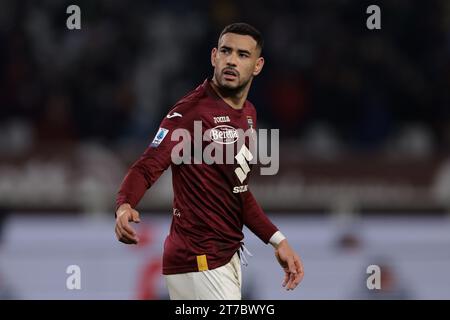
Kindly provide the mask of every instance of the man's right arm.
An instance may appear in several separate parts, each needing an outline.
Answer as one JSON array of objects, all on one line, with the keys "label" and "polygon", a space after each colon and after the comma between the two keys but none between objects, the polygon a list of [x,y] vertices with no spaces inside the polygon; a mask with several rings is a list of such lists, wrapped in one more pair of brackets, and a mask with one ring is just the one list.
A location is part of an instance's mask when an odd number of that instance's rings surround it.
[{"label": "man's right arm", "polygon": [[135,162],[129,170],[124,179],[117,194],[116,203],[116,210],[123,204],[127,203],[133,208],[135,208],[147,190],[153,185],[163,172],[167,169],[170,164],[170,152],[169,148],[160,148],[162,149],[155,148],[150,145],[138,161]]},{"label": "man's right arm", "polygon": [[142,155],[131,167],[128,171],[119,189],[116,199],[116,233],[118,240],[128,244],[133,243],[137,243],[138,239],[135,236],[134,230],[129,226],[128,222],[138,222],[139,218],[139,213],[134,209],[144,195],[147,189],[151,187],[161,175],[171,164],[171,154],[173,146],[179,142],[171,140],[171,135],[175,129],[184,127],[188,117],[183,118],[179,107],[173,109],[171,113],[177,110],[179,117],[168,117],[164,118],[157,133],[151,143]]},{"label": "man's right arm", "polygon": [[168,152],[164,150],[155,151],[151,145],[141,157],[129,170],[120,187],[116,200],[116,223],[115,232],[118,240],[127,244],[137,244],[139,240],[135,232],[128,222],[139,223],[139,213],[134,209],[145,193],[154,183],[170,164],[170,151],[168,158],[166,154]]},{"label": "man's right arm", "polygon": [[171,155],[172,149],[177,142],[171,140],[171,136],[175,130],[186,126],[187,116],[180,113],[187,108],[183,105],[179,105],[173,109],[169,114],[175,114],[180,115],[175,117],[165,117],[162,121],[158,130],[153,140],[142,155],[131,167],[125,177],[120,187],[116,200],[116,210],[123,204],[127,203],[134,209],[145,193],[156,181],[161,175],[171,164]]},{"label": "man's right arm", "polygon": [[139,240],[135,231],[129,226],[129,222],[133,222],[138,223],[140,222],[139,213],[131,207],[129,203],[125,203],[120,205],[116,212],[116,221],[115,232],[118,240],[126,244],[137,244]]}]

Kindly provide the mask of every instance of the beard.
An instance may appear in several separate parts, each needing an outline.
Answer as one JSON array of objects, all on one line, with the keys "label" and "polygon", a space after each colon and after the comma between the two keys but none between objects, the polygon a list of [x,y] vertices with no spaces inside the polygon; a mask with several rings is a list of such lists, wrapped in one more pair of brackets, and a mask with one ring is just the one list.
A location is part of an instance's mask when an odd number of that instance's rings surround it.
[{"label": "beard", "polygon": [[238,95],[246,88],[250,81],[251,81],[252,77],[250,77],[239,82],[240,78],[240,74],[238,72],[237,78],[237,82],[236,84],[230,83],[226,80],[224,78],[223,79],[224,75],[223,69],[222,71],[216,71],[215,73],[215,77],[217,81],[218,87],[218,88],[223,96],[227,97],[228,96],[234,96]]}]

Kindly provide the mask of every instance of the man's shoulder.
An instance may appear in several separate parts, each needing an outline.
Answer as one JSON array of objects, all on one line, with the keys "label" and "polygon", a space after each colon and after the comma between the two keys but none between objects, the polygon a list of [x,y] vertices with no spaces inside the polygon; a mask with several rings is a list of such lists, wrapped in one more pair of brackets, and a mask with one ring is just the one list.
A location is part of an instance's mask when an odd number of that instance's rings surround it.
[{"label": "man's shoulder", "polygon": [[176,102],[170,110],[169,114],[176,112],[186,114],[191,113],[195,113],[199,106],[201,106],[203,102],[207,97],[207,94],[205,90],[204,85],[199,85],[198,87],[188,93]]},{"label": "man's shoulder", "polygon": [[249,109],[251,114],[252,112],[255,116],[257,113],[256,109],[254,105],[251,101],[247,100],[246,101],[247,106]]}]

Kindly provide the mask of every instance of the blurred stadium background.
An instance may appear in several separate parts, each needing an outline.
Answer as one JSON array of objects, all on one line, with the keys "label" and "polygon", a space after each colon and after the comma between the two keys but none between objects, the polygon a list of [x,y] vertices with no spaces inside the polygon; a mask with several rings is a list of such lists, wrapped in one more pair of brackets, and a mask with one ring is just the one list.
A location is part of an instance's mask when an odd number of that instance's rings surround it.
[{"label": "blurred stadium background", "polygon": [[[172,195],[170,172],[165,173],[139,205],[144,221],[138,228],[143,243],[128,247],[117,242],[114,235],[114,197],[126,170],[148,145],[165,113],[178,99],[211,75],[210,52],[225,24],[242,20],[257,26],[265,36],[265,70],[255,81],[249,98],[258,108],[260,128],[280,128],[280,172],[274,176],[253,176],[251,186],[261,205],[289,238],[304,260],[306,276],[298,290],[286,294],[281,288],[282,275],[271,250],[246,230],[247,246],[254,255],[244,271],[244,297],[250,299],[365,299],[375,298],[450,299],[450,38],[450,1],[415,2],[405,0],[379,1],[186,1],[137,1],[111,0],[79,1],[27,1],[1,0],[0,13],[0,298],[33,299],[167,299],[167,293],[160,272],[162,243],[170,224]],[[366,287],[366,268],[375,263],[382,269],[382,291],[369,291]],[[381,6],[382,29],[371,31],[366,28],[366,7],[372,3]],[[66,267],[79,264],[82,272],[82,290],[66,289]],[[66,8],[72,3],[81,6],[81,30],[66,29]]]}]

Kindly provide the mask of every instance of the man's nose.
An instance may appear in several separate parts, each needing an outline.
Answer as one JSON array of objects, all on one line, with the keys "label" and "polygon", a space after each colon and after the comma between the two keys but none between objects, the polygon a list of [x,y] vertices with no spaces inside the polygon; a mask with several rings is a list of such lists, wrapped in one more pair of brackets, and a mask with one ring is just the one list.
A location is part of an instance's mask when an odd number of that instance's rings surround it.
[{"label": "man's nose", "polygon": [[227,57],[226,64],[227,62],[227,66],[236,66],[236,58],[235,54],[231,54]]}]

